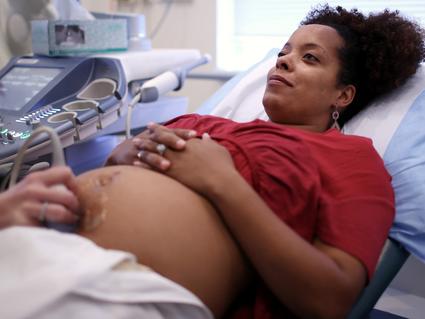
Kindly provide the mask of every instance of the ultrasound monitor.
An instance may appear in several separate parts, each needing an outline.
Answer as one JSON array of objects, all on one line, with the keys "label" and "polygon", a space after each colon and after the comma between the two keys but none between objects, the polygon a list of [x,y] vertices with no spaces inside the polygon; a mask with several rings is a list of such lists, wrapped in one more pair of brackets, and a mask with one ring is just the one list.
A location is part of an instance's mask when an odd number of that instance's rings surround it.
[{"label": "ultrasound monitor", "polygon": [[0,80],[0,110],[19,111],[37,94],[50,83],[61,72],[62,68],[46,68],[34,67],[32,68],[15,66],[8,71]]}]

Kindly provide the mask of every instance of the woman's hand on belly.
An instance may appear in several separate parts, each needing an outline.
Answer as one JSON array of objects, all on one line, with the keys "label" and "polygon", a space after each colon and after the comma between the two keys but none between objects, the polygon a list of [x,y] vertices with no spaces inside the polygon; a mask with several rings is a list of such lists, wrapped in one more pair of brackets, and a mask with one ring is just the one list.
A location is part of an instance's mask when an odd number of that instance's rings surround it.
[{"label": "woman's hand on belly", "polygon": [[[154,169],[161,172],[184,184],[193,190],[203,195],[209,197],[209,192],[214,192],[215,186],[215,181],[223,176],[236,172],[231,156],[225,148],[212,141],[208,134],[204,134],[201,140],[191,138],[196,136],[196,132],[192,130],[173,128],[169,128],[156,124],[150,124],[148,127],[148,132],[144,132],[136,137],[133,142],[140,151],[137,155],[138,159],[134,164],[145,168]],[[161,144],[166,148],[158,149]]]},{"label": "woman's hand on belly", "polygon": [[169,128],[153,123],[149,123],[147,129],[132,139],[125,140],[115,148],[107,159],[105,165],[134,165],[149,169],[153,169],[164,170],[168,168],[169,162],[160,154],[158,152],[157,145],[162,144],[167,148],[177,151],[185,149],[185,141],[190,139],[196,136],[196,132],[188,129]]},{"label": "woman's hand on belly", "polygon": [[210,199],[215,192],[218,186],[222,184],[222,178],[235,174],[239,174],[235,167],[231,156],[227,149],[211,139],[208,134],[204,134],[202,139],[194,139],[187,142],[185,150],[182,152],[166,151],[164,155],[171,163],[170,168],[164,172],[165,174],[182,183],[191,189]]}]

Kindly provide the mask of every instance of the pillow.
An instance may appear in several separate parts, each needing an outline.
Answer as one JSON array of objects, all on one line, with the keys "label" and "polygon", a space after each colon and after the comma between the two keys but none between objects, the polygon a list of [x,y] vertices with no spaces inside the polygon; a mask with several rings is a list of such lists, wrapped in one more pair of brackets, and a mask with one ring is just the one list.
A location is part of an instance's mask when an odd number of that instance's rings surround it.
[{"label": "pillow", "polygon": [[242,72],[235,76],[227,82],[219,89],[205,102],[201,106],[196,112],[200,114],[209,114],[231,119],[238,122],[245,122],[260,118],[266,120],[268,119],[262,104],[262,97],[265,91],[266,83],[267,73],[276,61],[277,55],[280,49],[275,48],[268,52],[264,59],[256,64],[246,71]]},{"label": "pillow", "polygon": [[[390,232],[390,236],[399,242],[411,253],[425,261],[425,127],[425,65],[421,65],[417,72],[403,86],[375,102],[344,125],[344,133],[365,136],[371,138],[376,149],[383,158],[388,171],[392,176],[392,182],[395,193],[396,209],[396,215],[394,224]],[[246,71],[235,76],[224,85],[197,110],[201,114],[211,114],[228,118],[241,122],[248,121],[258,118],[267,119],[261,102],[266,83],[266,74],[275,62],[279,49],[272,49],[264,59]]]}]

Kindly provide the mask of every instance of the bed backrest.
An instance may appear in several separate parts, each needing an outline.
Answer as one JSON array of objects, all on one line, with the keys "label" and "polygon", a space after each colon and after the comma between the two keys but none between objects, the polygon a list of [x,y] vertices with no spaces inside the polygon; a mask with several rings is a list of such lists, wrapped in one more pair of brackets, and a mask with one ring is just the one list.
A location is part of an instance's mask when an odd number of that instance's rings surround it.
[{"label": "bed backrest", "polygon": [[[359,114],[344,126],[344,133],[366,136],[372,139],[375,147],[383,158],[386,166],[393,178],[393,185],[396,197],[396,219],[389,235],[399,242],[411,253],[425,261],[425,66],[421,65],[416,74],[409,79],[406,84],[378,101]],[[229,118],[240,122],[247,121],[257,118],[267,119],[262,106],[262,97],[265,87],[267,71],[274,65],[279,49],[272,49],[264,59],[246,71],[237,75],[229,81],[204,103],[198,111],[202,114],[212,114]]]}]

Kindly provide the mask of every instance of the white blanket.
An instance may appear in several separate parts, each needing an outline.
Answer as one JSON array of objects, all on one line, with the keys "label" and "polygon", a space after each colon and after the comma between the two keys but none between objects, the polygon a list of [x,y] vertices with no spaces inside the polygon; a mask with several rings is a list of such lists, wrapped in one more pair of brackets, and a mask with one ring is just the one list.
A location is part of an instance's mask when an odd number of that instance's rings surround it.
[{"label": "white blanket", "polygon": [[152,271],[112,271],[112,267],[127,259],[134,260],[134,256],[126,252],[102,249],[90,241],[77,235],[61,233],[54,230],[29,227],[13,227],[0,231],[0,318],[150,318],[212,318],[209,311],[196,296],[182,287]]}]

